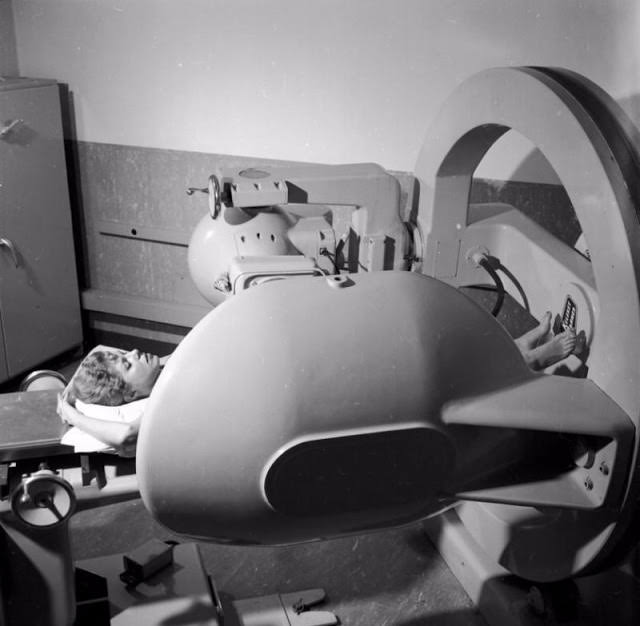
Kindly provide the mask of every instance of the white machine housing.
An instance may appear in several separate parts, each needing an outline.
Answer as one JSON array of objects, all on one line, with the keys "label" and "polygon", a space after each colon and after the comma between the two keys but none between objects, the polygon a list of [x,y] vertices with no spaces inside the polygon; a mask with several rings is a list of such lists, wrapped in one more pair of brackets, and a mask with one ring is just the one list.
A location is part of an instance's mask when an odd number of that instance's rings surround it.
[{"label": "white machine housing", "polygon": [[[640,330],[640,253],[638,133],[617,105],[591,82],[572,73],[548,68],[491,69],[468,79],[453,93],[428,135],[416,166],[419,200],[416,222],[406,226],[398,214],[398,188],[379,167],[366,165],[250,171],[214,175],[209,186],[210,216],[192,243],[192,255],[211,303],[220,303],[182,342],[155,387],[139,439],[138,472],[144,503],[159,520],[177,532],[201,538],[240,543],[282,543],[323,538],[422,519],[457,502],[456,516],[489,555],[509,571],[529,580],[554,581],[604,568],[635,539],[640,481],[638,461]],[[522,215],[508,209],[471,223],[468,200],[474,171],[490,147],[510,128],[518,131],[540,149],[563,182],[581,225],[589,255],[559,242]],[[506,276],[505,287],[534,317],[558,307],[586,338],[586,349],[578,362],[562,362],[564,376],[530,372],[501,323],[455,288],[488,280],[477,264],[478,252]],[[273,266],[293,251],[286,227],[286,203],[356,206],[348,231],[352,264],[338,261],[339,220],[324,219],[335,231],[327,250],[335,272],[275,281]],[[283,238],[270,261],[241,254],[235,233],[227,257],[206,263],[220,218],[239,233],[253,220],[275,215]],[[219,296],[207,290],[222,276],[229,284],[253,263],[255,276]],[[261,264],[267,269],[264,281],[257,276]]]}]

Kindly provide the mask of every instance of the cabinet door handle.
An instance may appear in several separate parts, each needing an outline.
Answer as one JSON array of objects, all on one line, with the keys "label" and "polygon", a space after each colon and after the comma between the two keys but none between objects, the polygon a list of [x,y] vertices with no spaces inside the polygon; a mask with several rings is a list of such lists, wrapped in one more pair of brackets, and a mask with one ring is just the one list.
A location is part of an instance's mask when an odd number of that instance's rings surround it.
[{"label": "cabinet door handle", "polygon": [[17,251],[13,243],[9,239],[5,238],[0,238],[0,246],[6,247],[9,251],[11,255],[14,262],[16,268],[20,267],[19,266],[19,259]]}]

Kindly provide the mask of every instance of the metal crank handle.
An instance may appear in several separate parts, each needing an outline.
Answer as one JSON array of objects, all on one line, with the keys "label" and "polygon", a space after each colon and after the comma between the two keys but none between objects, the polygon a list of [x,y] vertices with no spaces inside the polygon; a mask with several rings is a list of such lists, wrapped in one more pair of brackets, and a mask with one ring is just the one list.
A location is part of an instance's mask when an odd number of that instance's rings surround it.
[{"label": "metal crank handle", "polygon": [[221,189],[219,181],[215,175],[210,175],[207,188],[187,187],[186,194],[190,196],[197,192],[205,193],[209,195],[209,212],[212,219],[216,219],[220,212],[221,208]]}]

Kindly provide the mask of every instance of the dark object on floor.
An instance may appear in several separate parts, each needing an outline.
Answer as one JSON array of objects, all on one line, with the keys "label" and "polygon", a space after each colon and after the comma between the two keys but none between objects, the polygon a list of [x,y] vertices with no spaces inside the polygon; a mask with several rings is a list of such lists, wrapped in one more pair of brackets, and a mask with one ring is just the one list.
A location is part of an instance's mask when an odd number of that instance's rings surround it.
[{"label": "dark object on floor", "polygon": [[159,571],[169,566],[173,563],[173,545],[156,539],[152,539],[128,554],[123,555],[123,560],[124,570],[120,575],[120,579],[129,587],[133,587],[146,580]]}]

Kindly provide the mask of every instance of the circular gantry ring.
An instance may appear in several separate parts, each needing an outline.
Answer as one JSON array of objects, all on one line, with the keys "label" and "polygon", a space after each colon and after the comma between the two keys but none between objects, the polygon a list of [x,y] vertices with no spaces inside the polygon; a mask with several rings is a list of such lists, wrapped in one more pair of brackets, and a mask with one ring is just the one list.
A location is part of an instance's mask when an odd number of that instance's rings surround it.
[{"label": "circular gantry ring", "polygon": [[[640,228],[637,211],[640,206],[640,167],[636,145],[640,145],[637,130],[611,98],[587,79],[566,70],[542,68],[499,68],[477,74],[460,85],[449,98],[429,131],[415,169],[420,185],[419,225],[427,243],[422,272],[455,284],[464,233],[467,228],[470,189],[474,171],[488,150],[503,134],[512,129],[520,133],[542,152],[561,180],[575,210],[589,248],[597,296],[592,344],[588,360],[588,377],[629,416],[637,434],[640,418],[640,386],[637,379],[640,360],[640,302],[638,278],[640,267]],[[637,540],[635,504],[640,493],[638,465],[638,439],[636,435],[624,493],[614,509],[588,511],[526,507],[504,504],[464,502],[458,510],[459,517],[476,541],[505,568],[526,579],[551,581],[591,572],[607,566],[624,547]]]}]

